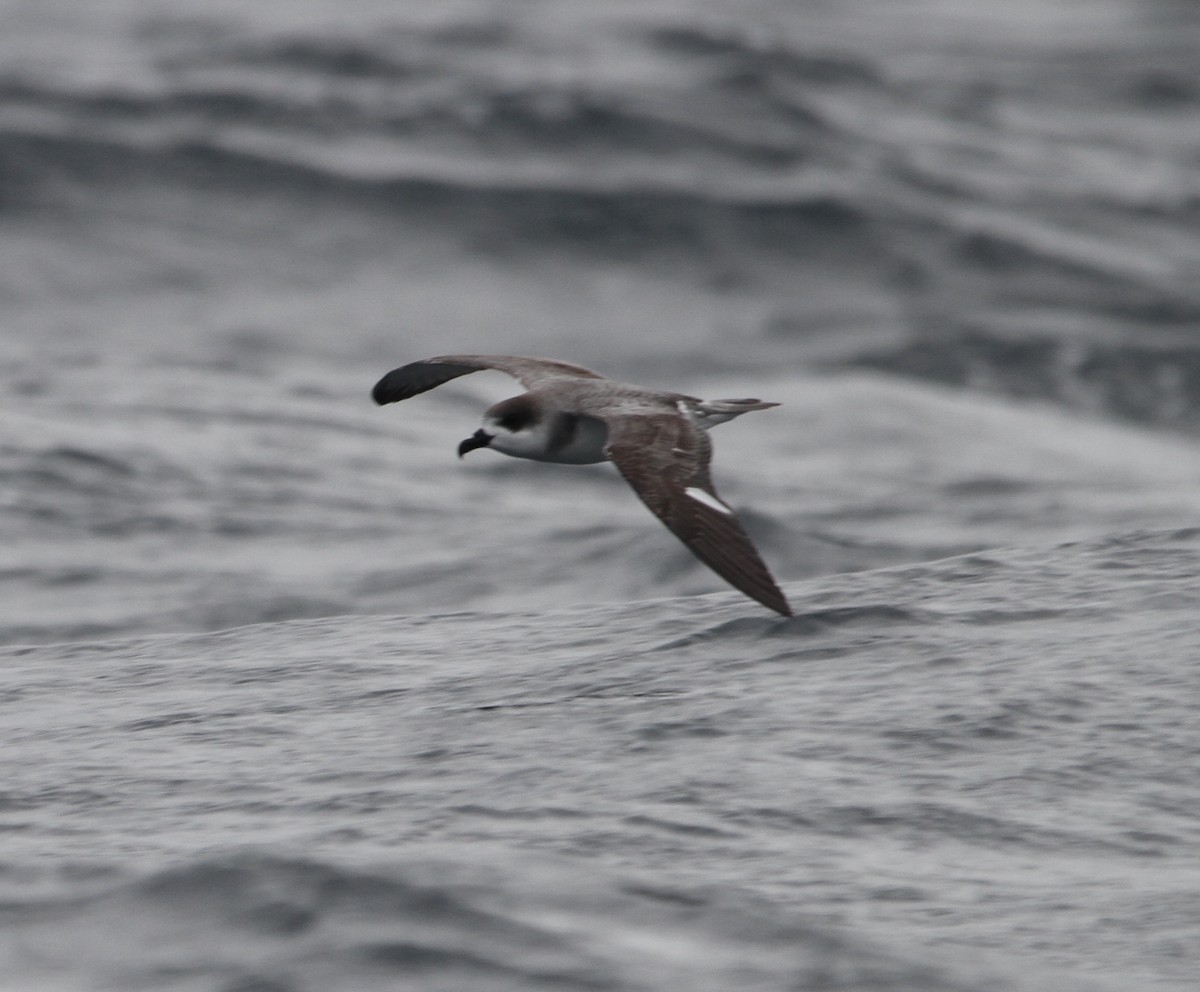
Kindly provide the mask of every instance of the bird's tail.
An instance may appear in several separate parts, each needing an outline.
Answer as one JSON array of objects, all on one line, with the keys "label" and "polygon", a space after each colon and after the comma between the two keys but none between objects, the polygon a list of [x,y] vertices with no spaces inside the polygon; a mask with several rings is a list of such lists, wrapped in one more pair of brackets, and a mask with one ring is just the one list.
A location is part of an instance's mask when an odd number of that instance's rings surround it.
[{"label": "bird's tail", "polygon": [[779,406],[779,403],[762,401],[755,398],[708,400],[698,402],[695,406],[698,421],[707,429],[732,419],[745,413]]}]

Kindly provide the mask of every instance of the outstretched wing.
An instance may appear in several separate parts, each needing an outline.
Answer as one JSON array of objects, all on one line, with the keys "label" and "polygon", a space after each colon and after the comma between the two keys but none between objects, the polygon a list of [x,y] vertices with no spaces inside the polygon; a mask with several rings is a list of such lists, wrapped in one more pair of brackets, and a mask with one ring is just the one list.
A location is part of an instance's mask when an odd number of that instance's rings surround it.
[{"label": "outstretched wing", "polygon": [[372,397],[376,403],[382,405],[407,399],[436,387],[455,378],[477,371],[490,369],[503,372],[515,378],[526,388],[533,388],[546,380],[565,377],[572,378],[601,379],[606,378],[584,367],[556,360],[515,356],[483,355],[452,355],[431,358],[411,363],[388,372],[373,388]]},{"label": "outstretched wing", "polygon": [[706,433],[686,418],[673,413],[626,414],[608,418],[609,436],[607,451],[617,469],[652,512],[706,565],[745,595],[785,616],[793,615],[788,602],[731,509],[717,495],[710,477],[711,444]]}]

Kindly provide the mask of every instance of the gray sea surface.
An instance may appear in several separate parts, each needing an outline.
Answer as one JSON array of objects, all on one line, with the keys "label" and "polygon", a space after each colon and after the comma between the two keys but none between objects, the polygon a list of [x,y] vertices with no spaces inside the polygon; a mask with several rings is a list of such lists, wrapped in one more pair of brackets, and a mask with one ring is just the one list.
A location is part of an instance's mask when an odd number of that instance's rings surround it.
[{"label": "gray sea surface", "polygon": [[[0,13],[0,988],[16,990],[747,990],[1172,992],[1195,989],[1200,952],[1200,7],[1180,0],[978,3],[919,0],[491,2],[5,0]],[[710,397],[755,395],[782,404],[715,430],[714,478],[790,597],[797,616],[780,619],[724,585],[650,516],[610,466],[552,466],[454,450],[488,404],[520,390],[498,373],[469,376],[397,406],[374,407],[369,388],[389,368],[439,353],[547,354],[629,381]]]}]

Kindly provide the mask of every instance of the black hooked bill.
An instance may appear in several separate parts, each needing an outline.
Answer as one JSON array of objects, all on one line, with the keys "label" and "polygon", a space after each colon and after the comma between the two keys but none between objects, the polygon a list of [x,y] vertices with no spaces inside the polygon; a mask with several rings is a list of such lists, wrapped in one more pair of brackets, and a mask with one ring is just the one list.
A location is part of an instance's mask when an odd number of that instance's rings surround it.
[{"label": "black hooked bill", "polygon": [[458,448],[458,455],[461,459],[468,452],[479,448],[488,446],[493,439],[493,435],[488,434],[481,427],[470,437],[462,441]]}]

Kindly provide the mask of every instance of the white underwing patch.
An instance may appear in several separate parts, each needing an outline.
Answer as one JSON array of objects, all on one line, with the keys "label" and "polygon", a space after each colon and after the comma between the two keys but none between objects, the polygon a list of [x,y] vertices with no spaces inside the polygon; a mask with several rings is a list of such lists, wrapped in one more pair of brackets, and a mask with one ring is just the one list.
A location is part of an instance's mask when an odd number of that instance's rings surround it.
[{"label": "white underwing patch", "polygon": [[713,495],[701,489],[694,487],[688,487],[683,490],[685,495],[702,504],[710,508],[727,515],[732,515],[732,510]]}]

